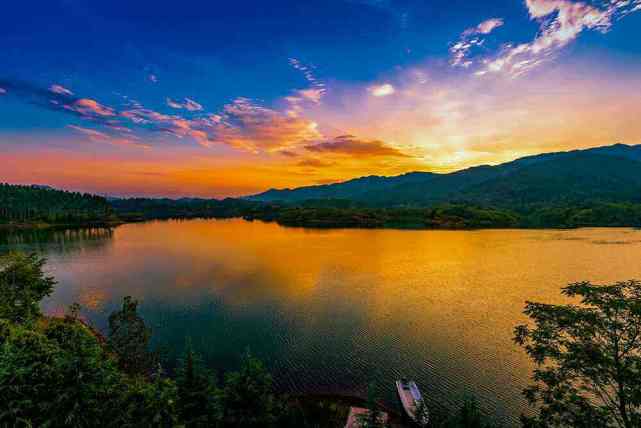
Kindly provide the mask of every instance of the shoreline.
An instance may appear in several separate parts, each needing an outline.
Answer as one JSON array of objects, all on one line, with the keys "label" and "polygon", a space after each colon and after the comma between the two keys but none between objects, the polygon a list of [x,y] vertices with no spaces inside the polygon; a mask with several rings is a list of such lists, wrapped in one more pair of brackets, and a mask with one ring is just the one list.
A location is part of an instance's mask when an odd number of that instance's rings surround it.
[{"label": "shoreline", "polygon": [[0,232],[45,231],[65,230],[95,228],[113,228],[123,225],[149,222],[154,221],[209,220],[232,220],[237,219],[249,222],[258,221],[265,223],[273,223],[286,228],[297,228],[317,230],[385,230],[414,231],[472,231],[495,230],[550,230],[554,231],[575,230],[595,228],[614,229],[619,228],[641,230],[638,225],[591,225],[569,226],[565,225],[541,227],[509,226],[468,227],[446,226],[394,225],[356,225],[342,224],[328,225],[280,222],[276,219],[265,219],[257,217],[239,215],[230,217],[202,216],[143,218],[136,218],[80,223],[62,223],[58,224],[44,223],[0,223]]}]

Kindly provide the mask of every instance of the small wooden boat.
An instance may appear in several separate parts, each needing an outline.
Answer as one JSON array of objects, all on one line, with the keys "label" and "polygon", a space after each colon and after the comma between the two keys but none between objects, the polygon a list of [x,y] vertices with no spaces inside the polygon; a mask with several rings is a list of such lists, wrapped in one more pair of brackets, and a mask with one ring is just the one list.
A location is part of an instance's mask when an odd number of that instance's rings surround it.
[{"label": "small wooden boat", "polygon": [[426,426],[429,421],[429,417],[426,405],[419,389],[415,382],[403,379],[396,381],[396,385],[399,397],[404,410],[408,416],[408,417],[422,426]]}]

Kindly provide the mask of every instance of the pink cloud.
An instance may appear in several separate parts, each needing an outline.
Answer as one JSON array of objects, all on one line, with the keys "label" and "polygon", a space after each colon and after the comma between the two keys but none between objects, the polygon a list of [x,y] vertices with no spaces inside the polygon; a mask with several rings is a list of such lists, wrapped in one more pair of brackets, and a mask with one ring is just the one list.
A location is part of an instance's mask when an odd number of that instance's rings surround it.
[{"label": "pink cloud", "polygon": [[62,86],[57,84],[52,84],[49,88],[50,91],[54,93],[62,95],[71,96],[73,95],[73,92],[66,88]]},{"label": "pink cloud", "polygon": [[86,136],[91,142],[103,142],[115,145],[124,146],[122,145],[133,146],[145,149],[150,149],[152,146],[138,142],[136,137],[132,136],[125,138],[117,136],[113,136],[96,130],[74,125],[67,125],[67,127]]},{"label": "pink cloud", "polygon": [[493,30],[500,27],[504,25],[504,20],[500,18],[493,18],[482,22],[475,27],[466,30],[463,34],[464,35],[486,34],[490,34]]},{"label": "pink cloud", "polygon": [[504,25],[504,20],[500,18],[492,18],[482,22],[476,26],[465,30],[462,34],[458,42],[454,44],[450,47],[450,52],[451,56],[450,63],[453,66],[458,66],[466,68],[472,65],[474,62],[467,57],[472,49],[483,45],[485,41],[481,36],[487,35],[496,29]]},{"label": "pink cloud", "polygon": [[203,106],[195,101],[189,98],[185,98],[183,103],[178,102],[168,98],[166,100],[167,105],[175,109],[185,109],[192,112],[197,111],[203,111]]},{"label": "pink cloud", "polygon": [[69,105],[65,105],[64,108],[78,113],[83,116],[90,117],[108,117],[115,116],[114,110],[112,108],[105,106],[94,100],[86,98],[82,98]]},{"label": "pink cloud", "polygon": [[[300,60],[291,57],[289,60],[290,65],[295,69],[303,73],[304,78],[311,84],[310,88],[295,91],[295,97],[287,97],[286,100],[291,104],[295,105],[304,100],[319,104],[326,91],[325,84],[317,78],[313,72],[313,67],[308,65],[303,64]],[[297,108],[294,108],[294,112],[301,109]]]},{"label": "pink cloud", "polygon": [[311,89],[300,90],[296,92],[303,98],[310,101],[315,103],[319,103],[321,99],[325,92],[325,88],[309,88]]}]

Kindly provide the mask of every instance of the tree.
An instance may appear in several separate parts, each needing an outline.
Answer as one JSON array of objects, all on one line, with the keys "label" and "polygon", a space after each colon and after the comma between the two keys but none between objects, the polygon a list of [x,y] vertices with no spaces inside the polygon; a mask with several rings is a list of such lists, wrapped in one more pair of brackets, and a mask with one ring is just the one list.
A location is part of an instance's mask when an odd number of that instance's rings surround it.
[{"label": "tree", "polygon": [[7,319],[13,322],[21,323],[33,320],[40,315],[40,301],[51,294],[56,283],[54,279],[46,275],[43,270],[46,260],[34,254],[26,255],[22,253],[10,253],[0,259],[0,318]]},{"label": "tree", "polygon": [[369,382],[367,390],[367,405],[366,403],[367,412],[359,416],[358,421],[359,425],[363,428],[384,428],[386,425],[384,414],[380,409],[378,402],[377,387],[375,382]]},{"label": "tree", "polygon": [[223,427],[265,427],[276,426],[282,412],[281,406],[273,390],[273,380],[261,361],[254,357],[247,351],[243,358],[240,370],[226,374],[224,386],[219,393],[218,401],[223,413]]},{"label": "tree", "polygon": [[151,381],[139,376],[130,381],[122,409],[124,423],[119,426],[126,428],[142,427],[157,428],[171,428],[180,426],[177,407],[177,389],[175,383],[162,375],[162,371],[159,366]]},{"label": "tree", "polygon": [[215,388],[211,380],[211,374],[204,368],[199,355],[194,352],[191,341],[187,341],[184,357],[179,362],[176,383],[178,391],[178,412],[182,420],[187,428],[206,427],[212,426],[219,416],[214,404]]},{"label": "tree", "polygon": [[144,374],[148,372],[151,367],[152,361],[149,345],[151,335],[151,331],[145,324],[144,320],[137,313],[138,302],[127,295],[123,300],[123,304],[121,310],[113,312],[109,317],[109,333],[108,342],[112,349],[119,356],[119,363],[122,370],[131,375]]},{"label": "tree", "polygon": [[538,415],[531,417],[522,416],[523,425],[534,427],[623,427],[628,428],[641,426],[641,283],[635,280],[607,285],[595,285],[588,282],[575,283],[563,288],[562,294],[570,298],[580,299],[580,304],[555,305],[527,302],[524,313],[529,316],[534,325],[518,325],[515,330],[515,342],[522,346],[536,365],[533,375],[534,383],[523,392],[530,403],[538,407]]},{"label": "tree", "polygon": [[120,404],[125,385],[113,359],[106,355],[93,333],[80,323],[56,319],[42,320],[28,325],[15,324],[5,320],[0,320],[0,426],[54,426],[93,427],[98,420],[106,426],[119,426]]}]

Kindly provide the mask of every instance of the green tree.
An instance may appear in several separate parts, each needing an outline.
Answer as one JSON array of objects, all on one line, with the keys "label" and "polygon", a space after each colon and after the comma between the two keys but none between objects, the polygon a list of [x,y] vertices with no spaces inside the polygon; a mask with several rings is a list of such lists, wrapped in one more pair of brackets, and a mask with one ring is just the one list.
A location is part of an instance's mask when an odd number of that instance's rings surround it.
[{"label": "green tree", "polygon": [[122,370],[131,375],[144,374],[150,370],[152,363],[152,356],[149,348],[149,344],[151,336],[151,331],[146,325],[143,319],[137,312],[138,302],[129,296],[124,297],[121,310],[115,311],[109,316],[109,333],[108,342],[113,351],[117,354],[120,366]]},{"label": "green tree", "polygon": [[10,253],[0,259],[0,318],[20,323],[33,320],[40,315],[40,301],[51,294],[56,283],[54,279],[46,275],[43,270],[46,260],[34,254],[26,255],[22,253]]},{"label": "green tree", "polygon": [[218,401],[223,414],[223,427],[267,427],[276,426],[282,414],[282,407],[274,392],[272,378],[261,361],[251,355],[248,350],[243,357],[240,370],[226,374],[224,386],[219,393]]},{"label": "green tree", "polygon": [[103,350],[93,333],[80,323],[56,319],[42,319],[31,325],[14,324],[6,320],[0,321],[0,426],[54,426],[93,427],[98,420],[107,426],[115,426],[120,417],[120,399],[124,390],[123,378],[117,369],[115,362]]},{"label": "green tree", "polygon": [[185,353],[183,357],[179,362],[176,383],[178,390],[178,411],[181,419],[187,428],[206,427],[212,426],[219,417],[217,409],[214,402],[215,392],[215,388],[211,379],[211,375],[203,366],[200,356],[194,352],[191,341],[187,341]]},{"label": "green tree", "polygon": [[384,417],[384,413],[381,411],[378,403],[379,397],[377,393],[377,386],[375,382],[369,382],[367,390],[367,402],[366,406],[367,412],[358,418],[358,422],[362,428],[384,428],[386,424]]},{"label": "green tree", "polygon": [[127,428],[141,427],[150,428],[171,428],[180,426],[177,405],[177,389],[174,381],[163,376],[160,367],[150,381],[142,377],[135,377],[129,384],[122,410],[124,422],[121,426]]},{"label": "green tree", "polygon": [[522,416],[524,425],[534,427],[622,427],[629,428],[641,426],[641,283],[637,281],[629,281],[600,286],[585,282],[572,284],[564,288],[562,292],[567,297],[579,300],[579,304],[555,305],[527,302],[525,312],[534,324],[517,326],[515,330],[515,342],[524,348],[536,365],[533,375],[533,384],[524,391],[526,398],[538,408],[538,415],[531,417]]}]

